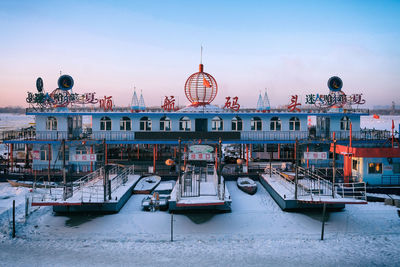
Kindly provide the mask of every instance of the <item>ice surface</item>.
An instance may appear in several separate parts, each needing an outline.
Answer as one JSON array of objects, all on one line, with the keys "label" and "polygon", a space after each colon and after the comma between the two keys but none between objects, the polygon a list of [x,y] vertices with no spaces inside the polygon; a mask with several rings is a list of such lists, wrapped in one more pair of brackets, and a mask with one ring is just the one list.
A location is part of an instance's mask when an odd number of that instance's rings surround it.
[{"label": "ice surface", "polygon": [[[400,223],[396,208],[379,203],[370,203],[366,205],[348,205],[342,212],[330,212],[325,227],[325,240],[320,242],[321,220],[321,212],[283,212],[260,184],[258,192],[251,196],[239,190],[234,182],[226,182],[233,200],[231,213],[213,214],[174,214],[174,242],[170,242],[170,227],[171,215],[166,212],[141,212],[141,201],[143,196],[133,195],[118,214],[102,216],[84,215],[76,216],[55,216],[50,207],[43,207],[31,214],[26,223],[22,221],[17,222],[17,239],[11,239],[9,231],[2,230],[0,249],[0,263],[6,266],[38,265],[43,266],[177,266],[350,266],[367,266],[374,265],[399,266]],[[25,197],[21,193],[18,198]]]}]

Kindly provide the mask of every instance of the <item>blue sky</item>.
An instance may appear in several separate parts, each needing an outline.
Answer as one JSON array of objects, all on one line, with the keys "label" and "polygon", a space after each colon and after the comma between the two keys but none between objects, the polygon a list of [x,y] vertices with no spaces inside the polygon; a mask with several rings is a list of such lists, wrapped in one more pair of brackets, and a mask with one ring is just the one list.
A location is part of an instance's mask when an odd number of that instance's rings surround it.
[{"label": "blue sky", "polygon": [[272,106],[287,104],[294,93],[304,97],[310,93],[328,93],[326,83],[329,77],[337,75],[343,79],[345,93],[363,93],[368,105],[390,104],[392,100],[400,104],[400,15],[400,1],[156,1],[4,1],[0,2],[0,31],[2,36],[0,44],[0,106],[13,105],[25,105],[26,91],[35,91],[35,81],[38,76],[43,77],[46,91],[54,90],[60,71],[75,77],[75,92],[96,92],[98,96],[112,95],[117,106],[129,106],[134,84],[143,93],[147,105],[159,105],[164,95],[175,95],[181,104],[187,104],[183,89],[187,76],[197,71],[200,58],[200,45],[204,45],[203,62],[206,70],[216,78],[220,89],[214,104],[223,104],[226,96],[238,96],[242,106],[255,107],[259,92],[267,88]]}]

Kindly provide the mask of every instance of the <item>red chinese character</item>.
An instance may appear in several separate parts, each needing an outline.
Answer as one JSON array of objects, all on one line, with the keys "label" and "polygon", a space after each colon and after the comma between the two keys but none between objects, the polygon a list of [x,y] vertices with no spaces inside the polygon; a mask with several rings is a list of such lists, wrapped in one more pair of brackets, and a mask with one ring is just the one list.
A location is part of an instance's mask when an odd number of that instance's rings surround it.
[{"label": "red chinese character", "polygon": [[195,154],[191,154],[191,159],[194,159],[192,160],[196,159],[196,155]]},{"label": "red chinese character", "polygon": [[238,111],[240,107],[240,104],[238,104],[238,97],[236,96],[231,99],[234,99],[233,100],[232,104],[230,100],[231,98],[232,97],[227,96],[229,97],[226,97],[226,102],[223,108],[232,109],[230,110]]},{"label": "red chinese character", "polygon": [[172,111],[176,110],[174,104],[175,106],[175,101],[174,96],[170,96],[170,100],[167,95],[166,97],[165,95],[164,104],[160,107],[167,111],[171,111],[172,109]]},{"label": "red chinese character", "polygon": [[299,106],[301,106],[301,103],[297,103],[298,99],[298,95],[292,95],[291,98],[291,102],[288,107],[289,112],[300,111],[300,109],[296,107]]},{"label": "red chinese character", "polygon": [[203,159],[203,154],[198,154],[198,159]]},{"label": "red chinese character", "polygon": [[82,158],[83,161],[86,161],[87,160],[87,156],[85,155],[83,155]]},{"label": "red chinese character", "polygon": [[206,155],[206,159],[208,160],[211,159],[211,156],[208,152]]},{"label": "red chinese character", "polygon": [[104,95],[104,99],[100,99],[100,108],[104,108],[104,111],[108,110],[112,110],[110,111],[114,110],[112,109],[113,105],[112,100],[112,96],[107,97],[105,96]]}]

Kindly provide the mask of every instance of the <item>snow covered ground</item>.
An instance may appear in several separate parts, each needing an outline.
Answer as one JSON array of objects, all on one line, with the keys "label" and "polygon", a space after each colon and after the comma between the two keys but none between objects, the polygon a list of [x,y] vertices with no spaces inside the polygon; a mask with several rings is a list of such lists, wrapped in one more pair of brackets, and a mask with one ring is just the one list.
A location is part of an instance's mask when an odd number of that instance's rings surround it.
[{"label": "snow covered ground", "polygon": [[[140,205],[143,195],[133,195],[118,214],[98,216],[90,215],[56,216],[50,207],[39,208],[25,221],[20,215],[17,227],[17,239],[11,239],[9,230],[4,227],[5,212],[1,213],[2,225],[0,236],[0,265],[11,266],[39,265],[44,266],[101,266],[105,265],[164,266],[311,266],[366,266],[375,265],[400,266],[400,219],[394,206],[386,206],[382,203],[370,203],[366,205],[348,205],[342,212],[331,212],[325,227],[325,241],[320,241],[321,223],[321,212],[283,212],[260,184],[258,192],[252,196],[240,191],[234,182],[226,182],[233,200],[231,213],[174,215],[174,242],[170,242],[170,225],[171,215],[166,212],[142,212]],[[17,194],[19,189],[12,189],[0,183],[0,195],[10,194],[8,200],[13,198],[12,193],[18,199],[25,199],[22,193]],[[0,206],[9,206],[4,201],[0,199]]]}]

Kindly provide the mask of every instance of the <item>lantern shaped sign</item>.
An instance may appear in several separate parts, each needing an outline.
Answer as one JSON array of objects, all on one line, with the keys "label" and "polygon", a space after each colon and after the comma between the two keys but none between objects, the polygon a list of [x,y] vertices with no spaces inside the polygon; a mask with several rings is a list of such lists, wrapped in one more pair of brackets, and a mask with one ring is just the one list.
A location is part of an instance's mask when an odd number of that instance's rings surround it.
[{"label": "lantern shaped sign", "polygon": [[217,94],[218,88],[217,83],[213,76],[203,71],[203,64],[199,64],[199,72],[192,74],[187,80],[185,84],[185,94],[187,98],[192,104],[194,106],[203,106],[211,103],[215,98]]}]

